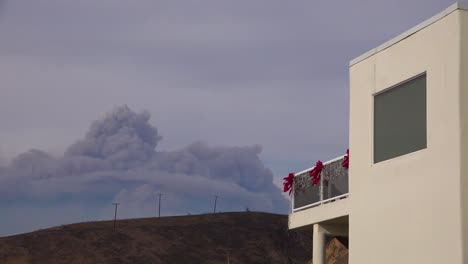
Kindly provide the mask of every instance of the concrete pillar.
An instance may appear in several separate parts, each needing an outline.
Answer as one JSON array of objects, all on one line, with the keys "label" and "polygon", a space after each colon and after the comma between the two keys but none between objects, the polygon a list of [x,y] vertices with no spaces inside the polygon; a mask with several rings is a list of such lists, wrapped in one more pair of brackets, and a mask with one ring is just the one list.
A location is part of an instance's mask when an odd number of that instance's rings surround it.
[{"label": "concrete pillar", "polygon": [[325,238],[326,230],[325,230],[318,224],[314,224],[313,227],[313,264],[325,264]]}]

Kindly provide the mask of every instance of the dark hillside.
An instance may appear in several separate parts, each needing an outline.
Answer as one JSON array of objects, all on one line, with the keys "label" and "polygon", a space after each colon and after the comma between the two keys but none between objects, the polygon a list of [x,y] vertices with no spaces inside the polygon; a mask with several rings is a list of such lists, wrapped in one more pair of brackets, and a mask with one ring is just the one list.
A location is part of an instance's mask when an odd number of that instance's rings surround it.
[{"label": "dark hillside", "polygon": [[117,230],[113,232],[113,221],[92,222],[61,226],[20,235],[0,238],[0,263],[5,264],[41,263],[48,264],[64,263],[71,264],[80,263],[105,264],[132,263],[136,264],[159,263],[188,263],[192,264],[203,263],[227,263],[228,254],[231,264],[242,263],[268,264],[305,263],[311,259],[312,234],[308,232],[287,231],[287,215],[246,212],[244,213],[226,213],[142,219],[121,220],[117,222]]}]

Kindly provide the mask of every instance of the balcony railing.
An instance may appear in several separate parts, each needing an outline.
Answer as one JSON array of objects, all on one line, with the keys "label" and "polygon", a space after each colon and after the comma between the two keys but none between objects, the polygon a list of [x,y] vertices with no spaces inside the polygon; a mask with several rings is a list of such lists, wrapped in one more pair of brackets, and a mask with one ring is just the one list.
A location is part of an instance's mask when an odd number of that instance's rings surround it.
[{"label": "balcony railing", "polygon": [[324,167],[321,173],[321,178],[319,184],[313,186],[312,179],[309,175],[310,171],[314,169],[314,167],[297,173],[295,175],[293,189],[292,210],[294,212],[331,202],[348,197],[348,170],[342,167],[344,156],[334,159],[323,163]]}]

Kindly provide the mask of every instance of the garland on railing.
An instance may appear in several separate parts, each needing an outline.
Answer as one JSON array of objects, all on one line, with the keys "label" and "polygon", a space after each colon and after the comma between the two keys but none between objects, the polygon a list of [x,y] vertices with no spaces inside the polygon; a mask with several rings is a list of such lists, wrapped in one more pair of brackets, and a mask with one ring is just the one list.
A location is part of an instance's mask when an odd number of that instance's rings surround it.
[{"label": "garland on railing", "polygon": [[[309,177],[311,177],[313,182],[312,183],[313,186],[317,185],[320,182],[322,170],[325,168],[323,164],[319,159],[313,169],[309,172]],[[285,192],[289,191],[289,195],[292,192],[295,179],[295,174],[293,173],[289,173],[288,177],[283,178],[284,182],[283,183],[283,191]],[[347,149],[346,154],[343,159],[342,165],[345,169],[349,169],[349,149]]]},{"label": "garland on railing", "polygon": [[292,187],[294,180],[294,173],[289,173],[288,177],[285,177],[284,180],[284,184],[283,182],[284,187],[283,191],[285,192],[289,191],[289,193],[290,195],[292,191]]},{"label": "garland on railing", "polygon": [[344,157],[344,159],[342,165],[344,168],[349,169],[349,149],[347,149],[346,154]]},{"label": "garland on railing", "polygon": [[317,185],[320,181],[321,175],[321,173],[324,167],[323,163],[319,160],[316,163],[316,164],[312,170],[311,171],[310,170],[309,177],[311,177],[313,181],[313,186]]}]

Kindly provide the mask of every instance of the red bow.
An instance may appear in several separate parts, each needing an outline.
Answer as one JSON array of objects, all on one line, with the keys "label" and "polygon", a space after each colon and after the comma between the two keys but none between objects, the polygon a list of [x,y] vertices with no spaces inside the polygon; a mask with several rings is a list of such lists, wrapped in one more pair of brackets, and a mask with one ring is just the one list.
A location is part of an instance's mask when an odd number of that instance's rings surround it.
[{"label": "red bow", "polygon": [[288,177],[282,178],[284,179],[284,183],[283,184],[284,188],[283,191],[285,192],[289,191],[289,194],[291,194],[292,190],[292,188],[294,180],[294,173],[289,173]]},{"label": "red bow", "polygon": [[313,185],[317,185],[319,182],[321,177],[321,173],[324,167],[323,163],[319,160],[316,163],[315,167],[311,170],[309,176],[312,177],[313,181]]},{"label": "red bow", "polygon": [[344,157],[343,161],[342,166],[347,169],[349,168],[349,149],[347,149],[346,155]]}]

